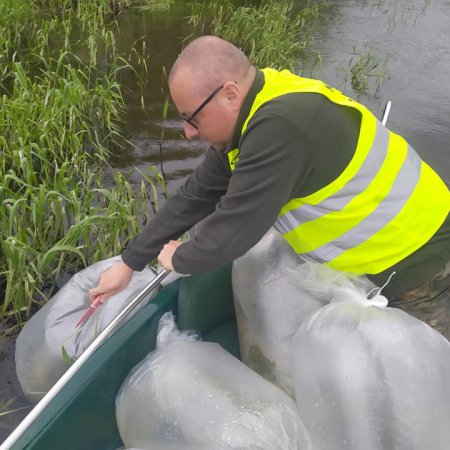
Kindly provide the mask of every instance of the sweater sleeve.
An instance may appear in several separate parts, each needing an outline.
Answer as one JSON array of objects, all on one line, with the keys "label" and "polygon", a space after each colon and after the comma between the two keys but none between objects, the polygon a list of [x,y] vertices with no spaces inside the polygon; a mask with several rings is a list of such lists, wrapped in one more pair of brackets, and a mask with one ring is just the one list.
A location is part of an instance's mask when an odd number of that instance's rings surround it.
[{"label": "sweater sleeve", "polygon": [[131,239],[122,254],[122,260],[130,267],[135,270],[141,270],[158,255],[165,243],[179,237],[196,223],[208,215],[212,213],[221,196],[225,194],[231,173],[227,161],[226,155],[210,148],[206,153],[203,161],[189,177],[183,185],[166,201],[158,212],[147,224],[138,235]]},{"label": "sweater sleeve", "polygon": [[242,255],[260,240],[276,220],[281,209],[292,197],[292,193],[301,191],[301,186],[313,170],[313,163],[307,144],[295,124],[286,118],[271,114],[258,114],[253,117],[240,143],[239,161],[230,180],[226,194],[217,205],[214,212],[203,221],[201,231],[195,238],[177,248],[172,261],[175,271],[182,273],[193,273],[210,271]]}]

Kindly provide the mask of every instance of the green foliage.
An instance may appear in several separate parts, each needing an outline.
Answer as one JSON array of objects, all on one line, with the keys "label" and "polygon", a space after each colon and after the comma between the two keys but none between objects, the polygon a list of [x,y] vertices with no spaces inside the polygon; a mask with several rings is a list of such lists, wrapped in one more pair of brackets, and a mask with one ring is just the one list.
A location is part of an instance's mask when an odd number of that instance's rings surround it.
[{"label": "green foliage", "polygon": [[[214,1],[190,2],[191,12],[189,20],[197,29],[198,33],[210,32],[233,43],[243,50],[249,57],[253,64],[262,67],[269,66],[279,69],[284,68],[293,69],[300,66],[299,59],[301,52],[309,42],[313,25],[318,16],[320,5],[316,3],[307,3],[299,9],[294,9],[292,0],[269,0],[256,5],[248,4],[236,8],[230,0]],[[208,23],[207,17],[211,17],[209,23],[210,30],[204,25]]]},{"label": "green foliage", "polygon": [[67,365],[69,367],[73,364],[73,360],[72,359],[67,352],[64,346],[62,346],[62,356],[64,361]]},{"label": "green foliage", "polygon": [[387,69],[388,61],[388,56],[383,60],[375,53],[371,47],[366,48],[366,50],[358,50],[355,45],[353,49],[353,56],[350,67],[345,74],[345,81],[349,80],[354,91],[359,95],[370,92],[373,83],[375,84],[374,91],[378,88],[385,79],[389,79],[390,75]]},{"label": "green foliage", "polygon": [[[157,206],[157,189],[162,180],[155,170],[143,175],[141,188],[136,193],[120,173],[116,173],[111,190],[104,187],[102,172],[110,146],[126,145],[119,126],[124,106],[119,77],[124,70],[136,71],[116,49],[114,30],[116,23],[105,18],[116,13],[115,8],[129,6],[130,1],[46,0],[3,0],[0,4],[0,174],[0,285],[4,290],[0,316],[15,316],[19,322],[29,317],[33,303],[44,301],[53,293],[59,274],[75,272],[84,266],[119,253],[125,242],[138,231],[139,222],[146,222]],[[45,8],[46,13],[39,12],[36,8]]]},{"label": "green foliage", "polygon": [[146,11],[159,12],[168,10],[170,7],[174,2],[174,0],[144,0],[137,3],[139,4],[134,7],[142,11]]}]

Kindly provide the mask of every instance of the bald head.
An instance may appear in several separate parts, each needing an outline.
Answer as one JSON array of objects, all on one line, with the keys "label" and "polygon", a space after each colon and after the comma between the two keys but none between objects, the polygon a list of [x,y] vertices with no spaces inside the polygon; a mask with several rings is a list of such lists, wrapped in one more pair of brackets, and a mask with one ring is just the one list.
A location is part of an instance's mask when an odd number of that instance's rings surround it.
[{"label": "bald head", "polygon": [[183,76],[187,71],[194,79],[198,80],[198,87],[205,92],[209,92],[210,90],[227,81],[236,81],[239,83],[245,82],[251,77],[253,77],[252,66],[246,55],[239,49],[232,44],[224,40],[214,36],[202,36],[192,41],[179,55],[170,72],[169,79],[169,85],[179,76]]}]

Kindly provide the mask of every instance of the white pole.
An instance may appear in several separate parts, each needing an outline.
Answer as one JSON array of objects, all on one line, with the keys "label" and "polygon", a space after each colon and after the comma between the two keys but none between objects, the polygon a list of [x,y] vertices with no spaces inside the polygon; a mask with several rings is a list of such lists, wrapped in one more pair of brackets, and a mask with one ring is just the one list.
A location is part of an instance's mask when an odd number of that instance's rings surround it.
[{"label": "white pole", "polygon": [[382,118],[382,121],[381,121],[384,126],[386,125],[388,118],[392,103],[389,99],[385,107]]},{"label": "white pole", "polygon": [[110,323],[85,350],[82,354],[69,368],[55,384],[22,421],[2,444],[0,450],[9,450],[55,397],[72,377],[83,365],[94,352],[110,335],[125,316],[149,294],[154,289],[158,286],[161,282],[170,272],[164,268],[152,281],[148,283],[146,287],[131,300],[127,305]]}]

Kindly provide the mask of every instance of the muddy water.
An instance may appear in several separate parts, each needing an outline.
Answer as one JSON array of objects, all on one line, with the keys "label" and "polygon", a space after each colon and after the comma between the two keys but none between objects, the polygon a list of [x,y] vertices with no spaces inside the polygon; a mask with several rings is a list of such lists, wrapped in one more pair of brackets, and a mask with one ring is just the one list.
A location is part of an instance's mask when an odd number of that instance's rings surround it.
[{"label": "muddy water", "polygon": [[315,69],[318,77],[343,90],[351,96],[356,97],[349,84],[344,82],[344,74],[350,62],[354,63],[357,58],[353,53],[354,46],[362,54],[366,48],[373,48],[382,61],[387,60],[388,79],[382,82],[380,88],[370,90],[369,94],[359,99],[376,113],[388,98],[393,102],[388,124],[390,128],[404,136],[425,160],[431,164],[449,184],[450,182],[450,89],[448,84],[450,79],[450,2],[446,0],[391,0],[371,1],[351,0],[339,1],[335,0],[331,8],[323,12],[324,21],[315,35],[314,50],[321,54],[323,63]]},{"label": "muddy water", "polygon": [[[405,136],[425,160],[435,166],[445,181],[450,182],[450,90],[447,85],[450,78],[450,2],[446,0],[379,0],[375,1],[347,0],[334,0],[322,13],[308,58],[302,61],[305,76],[318,77],[353,97],[357,97],[345,75],[358,58],[354,53],[364,54],[370,51],[382,62],[387,58],[385,68],[386,73],[379,86],[369,77],[371,88],[358,99],[379,115],[386,101],[390,99],[393,103],[388,124],[393,130]],[[140,108],[139,96],[129,80],[134,93],[126,93],[128,107],[125,127],[134,148],[115,154],[111,161],[113,169],[124,170],[132,183],[137,183],[141,177],[134,169],[146,170],[152,164],[157,165],[167,178],[169,191],[173,191],[200,161],[205,145],[198,141],[188,142],[183,139],[181,123],[174,108],[169,109],[168,120],[162,121],[163,103],[168,94],[166,83],[161,80],[160,70],[163,65],[168,70],[182,47],[182,40],[192,31],[183,18],[188,11],[181,6],[166,12],[154,14],[131,13],[121,24],[121,30],[132,29],[133,40],[145,34],[150,50],[149,66],[151,70],[150,84],[146,92],[146,111]],[[382,69],[375,69],[372,74],[377,75]],[[317,65],[317,54],[321,62]]]},{"label": "muddy water", "polygon": [[[445,180],[450,184],[450,90],[448,84],[450,77],[450,2],[446,0],[333,0],[329,0],[330,7],[323,11],[307,60],[302,61],[305,76],[315,76],[342,90],[352,97],[357,97],[345,75],[358,58],[353,53],[354,47],[360,54],[370,48],[382,61],[387,57],[387,76],[378,87],[372,82],[369,91],[360,96],[360,100],[380,116],[383,105],[389,99],[394,103],[387,124],[395,131],[405,136],[427,162],[433,165]],[[149,84],[145,89],[145,109],[141,108],[139,88],[131,77],[123,79],[127,108],[125,118],[125,131],[133,146],[114,153],[111,158],[111,176],[115,170],[123,171],[132,184],[138,184],[141,178],[136,168],[143,171],[155,164],[167,177],[169,192],[173,192],[200,161],[206,146],[198,141],[188,142],[183,139],[182,126],[173,107],[169,108],[168,117],[163,121],[163,108],[167,93],[167,85],[161,74],[162,66],[168,70],[182,47],[182,42],[192,31],[185,18],[188,12],[183,2],[176,2],[170,10],[158,12],[134,10],[127,12],[120,23],[119,41],[121,48],[128,49],[143,36],[148,47]],[[15,380],[13,363],[14,339],[3,339],[0,356],[0,405],[8,399],[15,398],[9,410],[27,405]],[[21,411],[0,418],[0,443],[29,410],[29,406]],[[318,54],[322,63],[316,65]]]},{"label": "muddy water", "polygon": [[145,172],[150,166],[155,165],[167,180],[169,192],[173,192],[181,182],[201,160],[202,155],[207,147],[200,141],[188,142],[183,137],[182,122],[178,119],[178,115],[172,104],[169,105],[168,117],[163,118],[164,103],[169,96],[166,75],[183,46],[183,41],[194,31],[185,18],[190,13],[184,2],[176,2],[169,10],[159,12],[131,11],[120,21],[121,47],[126,48],[132,45],[134,41],[144,36],[148,49],[147,65],[149,69],[148,83],[144,90],[144,109],[141,105],[141,91],[135,83],[135,77],[124,78],[123,83],[129,88],[123,89],[127,106],[124,129],[127,137],[133,145],[126,149],[114,153],[110,161],[113,171],[118,169],[126,173],[128,180],[133,184],[140,183],[141,177],[138,170]]}]

